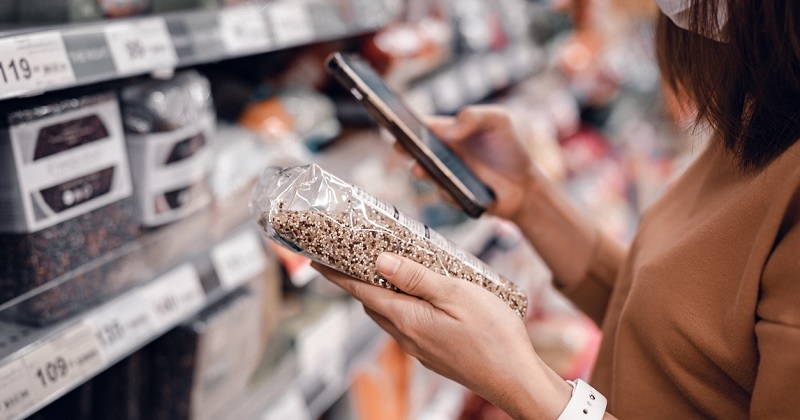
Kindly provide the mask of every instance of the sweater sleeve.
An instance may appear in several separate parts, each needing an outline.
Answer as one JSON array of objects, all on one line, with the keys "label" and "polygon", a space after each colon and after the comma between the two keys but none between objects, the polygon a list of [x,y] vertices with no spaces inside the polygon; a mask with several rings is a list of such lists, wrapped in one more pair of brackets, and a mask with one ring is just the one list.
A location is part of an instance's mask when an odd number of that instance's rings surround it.
[{"label": "sweater sleeve", "polygon": [[761,281],[759,302],[756,310],[757,318],[755,328],[760,358],[751,403],[751,417],[755,419],[762,418],[796,418],[798,414],[797,399],[797,385],[800,381],[800,226],[794,226],[774,249],[764,269]]},{"label": "sweater sleeve", "polygon": [[625,248],[602,232],[597,233],[593,250],[593,254],[585,270],[582,279],[574,284],[566,286],[555,279],[555,287],[575,304],[582,311],[599,325],[602,324],[618,273],[627,252]]}]

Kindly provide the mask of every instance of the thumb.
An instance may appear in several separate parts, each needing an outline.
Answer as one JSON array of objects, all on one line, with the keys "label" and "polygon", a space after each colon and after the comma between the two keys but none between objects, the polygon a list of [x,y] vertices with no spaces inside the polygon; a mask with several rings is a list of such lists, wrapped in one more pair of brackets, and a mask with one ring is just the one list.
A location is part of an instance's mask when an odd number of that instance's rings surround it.
[{"label": "thumb", "polygon": [[413,261],[391,253],[381,253],[376,262],[377,269],[384,278],[393,284],[404,293],[421,298],[433,304],[440,302],[447,296],[454,279],[440,275]]}]

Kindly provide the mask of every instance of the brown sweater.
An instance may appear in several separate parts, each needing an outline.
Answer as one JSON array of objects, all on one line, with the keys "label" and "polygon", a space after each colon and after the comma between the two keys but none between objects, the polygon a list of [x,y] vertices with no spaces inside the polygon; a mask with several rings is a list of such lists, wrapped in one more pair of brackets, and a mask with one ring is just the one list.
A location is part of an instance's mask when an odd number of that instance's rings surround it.
[{"label": "brown sweater", "polygon": [[709,146],[661,199],[646,212],[628,254],[607,238],[600,237],[583,281],[564,293],[602,326],[604,337],[592,382],[609,400],[608,411],[622,419],[639,418],[800,418],[800,224],[800,142],[759,173],[741,174],[730,155],[717,146]]}]

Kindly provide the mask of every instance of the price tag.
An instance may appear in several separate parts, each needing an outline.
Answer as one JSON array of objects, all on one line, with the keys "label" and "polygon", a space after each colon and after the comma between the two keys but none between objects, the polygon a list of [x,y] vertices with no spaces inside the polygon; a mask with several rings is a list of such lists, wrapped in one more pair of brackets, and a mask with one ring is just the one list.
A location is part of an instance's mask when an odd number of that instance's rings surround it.
[{"label": "price tag", "polygon": [[105,365],[105,360],[93,326],[87,322],[79,324],[24,356],[23,360],[28,372],[28,380],[32,382],[40,400],[61,390],[79,382],[101,369]]},{"label": "price tag", "polygon": [[220,244],[211,250],[211,259],[222,286],[227,289],[234,289],[265,270],[267,266],[267,258],[260,237],[254,231],[248,231],[240,234],[235,237]]},{"label": "price tag", "polygon": [[5,420],[17,418],[26,411],[34,407],[41,398],[24,365],[19,358],[1,367],[0,368],[0,419]]},{"label": "price tag", "polygon": [[172,42],[166,23],[163,18],[151,18],[139,20],[119,22],[106,25],[105,36],[111,52],[116,69],[119,74],[133,74],[173,68],[178,64],[177,54]]},{"label": "price tag", "polygon": [[453,72],[448,72],[434,80],[433,85],[434,99],[440,111],[447,113],[454,112],[464,105],[464,99],[461,94],[462,87]]},{"label": "price tag", "polygon": [[309,12],[304,2],[294,2],[283,1],[270,4],[267,10],[269,15],[276,41],[280,46],[285,46],[301,44],[310,41],[314,39],[314,30],[312,20]]},{"label": "price tag", "polygon": [[156,333],[156,327],[152,313],[141,293],[135,293],[116,300],[94,312],[90,317],[95,327],[97,337],[107,360],[115,360],[122,357]]},{"label": "price tag", "polygon": [[261,418],[261,420],[282,420],[286,419],[305,420],[311,420],[311,414],[301,391],[297,388],[292,386],[276,401],[268,409]]},{"label": "price tag", "polygon": [[55,31],[45,32],[0,39],[0,97],[4,98],[32,92],[54,86],[63,86],[75,81],[75,76],[61,35]]},{"label": "price tag", "polygon": [[242,6],[234,8],[224,9],[219,13],[219,20],[220,32],[226,51],[230,54],[239,54],[247,52],[260,51],[268,49],[272,43],[268,31],[266,23],[261,14],[261,10],[250,6]]},{"label": "price tag", "polygon": [[161,330],[170,328],[202,308],[205,302],[205,295],[199,277],[195,268],[191,263],[187,263],[163,275],[152,284],[146,288],[143,294],[151,309],[155,325]]}]

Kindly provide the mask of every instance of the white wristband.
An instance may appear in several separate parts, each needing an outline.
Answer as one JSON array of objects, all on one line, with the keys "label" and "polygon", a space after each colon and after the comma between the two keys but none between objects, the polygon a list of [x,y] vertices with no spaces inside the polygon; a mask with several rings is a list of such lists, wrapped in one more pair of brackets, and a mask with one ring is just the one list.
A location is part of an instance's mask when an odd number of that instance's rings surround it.
[{"label": "white wristband", "polygon": [[567,381],[573,388],[572,396],[567,405],[558,418],[558,420],[601,420],[604,416],[607,403],[607,399],[583,380],[578,379],[574,381]]}]

